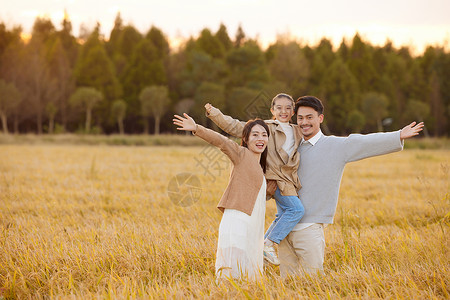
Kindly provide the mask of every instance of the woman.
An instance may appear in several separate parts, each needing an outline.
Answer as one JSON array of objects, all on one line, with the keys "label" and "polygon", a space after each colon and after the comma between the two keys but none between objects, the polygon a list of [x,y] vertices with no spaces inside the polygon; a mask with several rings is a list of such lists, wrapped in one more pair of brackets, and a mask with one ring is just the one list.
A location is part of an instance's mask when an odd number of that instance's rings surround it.
[{"label": "woman", "polygon": [[[289,122],[294,114],[295,101],[289,94],[279,93],[272,100],[270,110],[274,119],[265,121],[270,131],[269,146],[267,159],[268,163],[268,168],[265,174],[266,179],[276,181],[277,187],[274,196],[277,208],[277,213],[276,217],[265,234],[264,249],[264,259],[268,262],[274,265],[279,265],[280,263],[274,246],[279,244],[292,230],[299,222],[303,216],[305,211],[302,203],[298,196],[298,191],[301,187],[297,172],[300,160],[300,155],[297,150],[302,139],[302,135],[298,126]],[[228,133],[237,137],[241,137],[243,128],[245,123],[224,114],[218,109],[207,103],[205,106],[206,114],[215,124]]]},{"label": "woman", "polygon": [[241,146],[223,136],[196,123],[190,116],[184,113],[184,117],[174,115],[173,123],[178,126],[178,130],[192,131],[198,137],[217,147],[230,158],[233,164],[229,183],[217,207],[224,213],[220,225],[215,267],[217,279],[229,277],[238,278],[247,277],[254,280],[263,272],[264,223],[266,192],[266,183],[264,175],[266,168],[267,149],[269,130],[263,120],[249,120],[244,127]]}]

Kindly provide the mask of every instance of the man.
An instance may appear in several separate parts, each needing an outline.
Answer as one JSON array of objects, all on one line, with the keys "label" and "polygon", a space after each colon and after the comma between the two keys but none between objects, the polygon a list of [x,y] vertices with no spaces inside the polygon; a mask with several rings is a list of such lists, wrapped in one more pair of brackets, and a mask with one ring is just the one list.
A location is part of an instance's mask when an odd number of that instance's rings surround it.
[{"label": "man", "polygon": [[[366,135],[354,134],[347,137],[325,136],[319,128],[324,119],[322,102],[318,98],[311,96],[303,96],[296,101],[295,112],[297,116],[297,123],[303,135],[302,141],[298,149],[300,153],[300,162],[298,170],[298,174],[302,187],[297,194],[305,207],[305,213],[302,219],[279,245],[280,271],[282,276],[300,274],[304,272],[308,273],[323,272],[325,241],[323,227],[327,224],[332,224],[336,209],[341,179],[345,165],[349,162],[360,160],[366,158],[395,152],[403,149],[403,140],[418,135],[423,128],[423,123],[418,124],[414,122],[398,131],[386,133],[375,133]],[[274,183],[269,181],[268,192],[274,192]]]}]

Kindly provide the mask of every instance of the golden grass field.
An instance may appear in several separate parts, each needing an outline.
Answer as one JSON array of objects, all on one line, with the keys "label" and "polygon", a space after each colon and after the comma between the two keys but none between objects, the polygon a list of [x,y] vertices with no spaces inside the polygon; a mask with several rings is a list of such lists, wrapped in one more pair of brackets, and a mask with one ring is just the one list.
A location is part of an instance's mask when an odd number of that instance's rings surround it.
[{"label": "golden grass field", "polygon": [[[46,298],[109,299],[237,298],[270,299],[274,298],[351,299],[355,298],[368,299],[380,298],[395,299],[450,299],[450,203],[449,190],[450,150],[408,150],[349,164],[344,173],[335,223],[326,228],[325,275],[282,279],[277,267],[268,267],[263,280],[255,284],[243,281],[216,285],[214,275],[214,260],[218,230],[221,214],[215,207],[227,183],[230,165],[213,179],[199,168],[195,159],[200,157],[204,147],[161,147],[57,145],[49,144],[2,144],[0,150],[0,299]],[[183,171],[198,175],[202,184],[200,201],[188,207],[177,206],[169,199],[167,190],[170,179]],[[267,203],[266,226],[274,219],[275,207],[273,200]]]}]

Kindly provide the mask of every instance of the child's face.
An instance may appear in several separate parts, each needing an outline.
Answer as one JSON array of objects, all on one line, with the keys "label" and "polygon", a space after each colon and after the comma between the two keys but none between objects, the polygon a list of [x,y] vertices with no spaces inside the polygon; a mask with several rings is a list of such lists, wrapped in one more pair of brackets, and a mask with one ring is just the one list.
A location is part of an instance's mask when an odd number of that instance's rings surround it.
[{"label": "child's face", "polygon": [[276,99],[274,105],[271,109],[271,111],[276,120],[277,120],[283,123],[288,123],[291,119],[294,114],[294,110],[293,103],[290,99],[283,97]]}]

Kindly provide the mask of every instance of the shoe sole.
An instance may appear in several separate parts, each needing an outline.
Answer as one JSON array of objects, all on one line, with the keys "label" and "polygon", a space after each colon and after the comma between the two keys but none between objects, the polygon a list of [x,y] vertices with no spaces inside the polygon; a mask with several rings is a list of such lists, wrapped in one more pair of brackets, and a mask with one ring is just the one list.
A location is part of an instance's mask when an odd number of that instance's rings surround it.
[{"label": "shoe sole", "polygon": [[264,260],[270,264],[275,266],[279,266],[280,264],[281,263],[276,263],[272,261],[268,258],[265,256],[264,255]]}]

